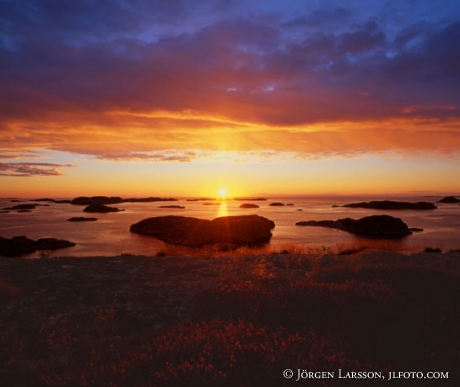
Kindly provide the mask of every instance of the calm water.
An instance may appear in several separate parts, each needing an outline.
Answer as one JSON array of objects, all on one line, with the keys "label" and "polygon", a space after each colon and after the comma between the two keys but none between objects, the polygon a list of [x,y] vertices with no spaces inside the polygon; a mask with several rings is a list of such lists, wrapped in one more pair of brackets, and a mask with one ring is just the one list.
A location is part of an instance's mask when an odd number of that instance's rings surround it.
[{"label": "calm water", "polygon": [[[165,245],[153,238],[138,235],[129,232],[130,225],[148,217],[166,215],[179,215],[210,219],[225,215],[255,214],[263,216],[274,221],[276,225],[270,245],[275,248],[287,244],[292,244],[304,247],[328,247],[345,246],[363,239],[343,231],[318,227],[300,227],[294,225],[298,221],[332,219],[351,217],[355,219],[374,214],[387,214],[401,218],[410,227],[424,228],[423,232],[414,234],[394,243],[398,248],[420,250],[427,246],[438,247],[443,250],[460,249],[460,205],[437,203],[442,197],[419,197],[388,197],[384,199],[411,201],[426,201],[435,203],[439,208],[431,211],[382,211],[365,209],[333,208],[331,205],[382,199],[374,197],[271,197],[264,201],[250,202],[260,205],[255,209],[239,209],[243,201],[228,201],[220,205],[203,205],[203,201],[190,202],[184,199],[176,202],[134,203],[122,203],[113,206],[126,210],[122,212],[102,214],[86,214],[82,212],[84,206],[39,202],[50,206],[39,206],[30,213],[19,213],[15,211],[5,214],[0,214],[0,236],[11,238],[15,236],[24,235],[32,239],[51,237],[77,242],[77,246],[54,251],[52,256],[110,256],[123,253],[153,255]],[[90,216],[99,218],[96,222],[69,222],[65,220],[75,216]],[[0,199],[0,208],[9,207],[20,203],[11,203],[9,199]],[[163,209],[158,207],[171,204],[185,206],[185,209]],[[268,205],[275,201],[294,205],[279,207],[272,207]],[[38,257],[40,253],[35,253],[27,257]]]}]

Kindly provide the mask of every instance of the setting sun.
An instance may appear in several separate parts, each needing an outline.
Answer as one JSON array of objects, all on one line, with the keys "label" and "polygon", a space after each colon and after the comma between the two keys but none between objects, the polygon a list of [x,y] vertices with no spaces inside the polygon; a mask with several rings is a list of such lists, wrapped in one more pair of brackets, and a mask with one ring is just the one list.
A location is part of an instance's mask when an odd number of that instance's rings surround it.
[{"label": "setting sun", "polygon": [[226,197],[227,195],[227,190],[225,188],[221,188],[220,190],[219,188],[219,195],[222,197]]}]

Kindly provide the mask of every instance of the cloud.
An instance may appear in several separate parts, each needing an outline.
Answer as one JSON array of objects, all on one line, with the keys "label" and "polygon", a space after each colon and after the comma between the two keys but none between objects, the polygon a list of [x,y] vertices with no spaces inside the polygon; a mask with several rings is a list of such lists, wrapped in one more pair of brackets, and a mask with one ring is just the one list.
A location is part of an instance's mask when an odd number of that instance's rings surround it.
[{"label": "cloud", "polygon": [[73,165],[67,164],[41,163],[26,163],[22,162],[16,163],[0,163],[0,176],[19,177],[44,176],[58,176],[63,175],[55,168],[69,167],[73,167]]},{"label": "cloud", "polygon": [[[197,156],[177,153],[195,149],[210,151],[228,150],[294,152],[322,155],[389,150],[450,152],[460,145],[458,141],[460,110],[460,55],[457,47],[460,36],[460,22],[450,21],[449,8],[439,17],[419,8],[416,14],[431,15],[408,20],[406,4],[395,10],[357,1],[346,7],[333,1],[319,8],[316,3],[294,2],[289,14],[276,2],[264,5],[265,12],[254,12],[263,8],[258,2],[249,2],[244,7],[233,2],[209,2],[205,5],[193,1],[155,2],[82,2],[27,1],[20,7],[13,2],[0,4],[0,101],[0,137],[4,148],[15,154],[30,150],[46,149],[89,155],[97,159],[190,162]],[[8,173],[37,174],[59,174],[56,169],[44,169],[30,164],[21,172],[10,168]],[[390,20],[390,16],[400,21],[400,27]]]},{"label": "cloud", "polygon": [[197,157],[197,153],[193,151],[188,150],[182,151],[177,151],[167,150],[169,151],[154,152],[150,152],[146,153],[142,152],[128,152],[106,153],[100,153],[95,155],[94,159],[100,160],[113,161],[122,161],[126,162],[130,161],[137,162],[191,162]]}]

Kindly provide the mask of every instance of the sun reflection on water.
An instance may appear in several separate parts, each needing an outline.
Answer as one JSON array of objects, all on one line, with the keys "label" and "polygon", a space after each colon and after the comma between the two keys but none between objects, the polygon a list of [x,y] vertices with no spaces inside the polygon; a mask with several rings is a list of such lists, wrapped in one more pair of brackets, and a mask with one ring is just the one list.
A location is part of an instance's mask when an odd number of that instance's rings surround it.
[{"label": "sun reflection on water", "polygon": [[218,217],[228,216],[228,211],[227,204],[226,200],[222,200],[219,206],[218,211]]}]

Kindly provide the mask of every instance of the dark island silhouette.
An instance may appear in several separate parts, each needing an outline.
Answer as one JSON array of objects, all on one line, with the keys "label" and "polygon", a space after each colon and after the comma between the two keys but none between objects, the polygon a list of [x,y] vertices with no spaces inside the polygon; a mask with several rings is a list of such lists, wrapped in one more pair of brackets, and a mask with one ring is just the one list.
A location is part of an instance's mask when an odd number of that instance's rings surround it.
[{"label": "dark island silhouette", "polygon": [[25,236],[15,236],[10,239],[6,238],[0,237],[0,256],[12,257],[32,253],[38,250],[53,250],[67,247],[71,247],[77,244],[66,240],[61,240],[54,238],[43,238],[36,240],[29,239]]},{"label": "dark island silhouette", "polygon": [[333,207],[361,208],[373,209],[382,210],[432,210],[437,208],[433,203],[425,202],[418,202],[414,203],[386,200],[381,201],[376,201],[353,203],[347,204],[340,206],[335,204]]},{"label": "dark island silhouette", "polygon": [[[396,218],[388,215],[374,215],[372,216],[364,217],[357,220],[350,218],[339,219],[335,221],[331,220],[327,220],[313,221],[315,220],[297,222],[296,226],[317,226],[337,229],[359,235],[374,238],[401,238],[412,234],[412,231],[400,218]],[[421,231],[421,229],[414,229],[413,231]]]},{"label": "dark island silhouette", "polygon": [[179,199],[167,198],[152,197],[144,198],[133,198],[123,199],[120,197],[115,197],[97,196],[87,197],[81,196],[83,197],[77,197],[70,201],[70,204],[77,205],[97,205],[95,204],[102,205],[110,204],[131,203],[142,203],[164,201],[176,201]]},{"label": "dark island silhouette", "polygon": [[259,208],[259,206],[255,204],[251,203],[244,203],[239,206],[239,208],[246,209],[255,208]]},{"label": "dark island silhouette", "polygon": [[209,245],[224,245],[228,248],[234,248],[244,246],[260,246],[269,242],[272,235],[271,231],[275,226],[274,222],[261,216],[255,215],[230,216],[220,217],[213,220],[207,220],[190,217],[176,216],[164,216],[148,218],[130,226],[131,232],[154,237],[166,243],[191,247],[199,247]]},{"label": "dark island silhouette", "polygon": [[119,209],[115,207],[106,206],[102,204],[91,204],[86,207],[83,211],[83,212],[94,213],[102,213],[117,212],[124,211],[124,209]]},{"label": "dark island silhouette", "polygon": [[101,204],[105,205],[108,204],[131,203],[145,203],[163,201],[176,201],[179,199],[169,198],[150,197],[142,198],[130,198],[124,199],[120,197],[96,196],[87,197],[85,196],[81,196],[70,200],[66,199],[62,200],[57,200],[50,198],[41,198],[31,200],[37,202],[48,202],[62,204],[84,205],[86,206],[96,204]]},{"label": "dark island silhouette", "polygon": [[34,209],[38,206],[47,206],[49,205],[31,204],[20,204],[10,207],[6,207],[2,209],[5,210],[15,210],[19,212],[29,212]]},{"label": "dark island silhouette", "polygon": [[447,196],[437,202],[439,203],[460,203],[460,199],[454,196]]},{"label": "dark island silhouette", "polygon": [[74,222],[80,222],[93,221],[97,221],[97,218],[93,217],[73,217],[68,219],[67,220],[67,221]]}]

